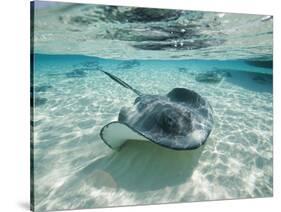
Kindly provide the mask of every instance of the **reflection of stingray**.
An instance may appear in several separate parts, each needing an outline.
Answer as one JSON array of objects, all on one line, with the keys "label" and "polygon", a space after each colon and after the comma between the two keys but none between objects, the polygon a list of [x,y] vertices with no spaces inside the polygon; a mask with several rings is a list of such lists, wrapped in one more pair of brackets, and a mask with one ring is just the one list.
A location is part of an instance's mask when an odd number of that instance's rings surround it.
[{"label": "reflection of stingray", "polygon": [[179,152],[158,146],[148,142],[129,142],[118,152],[114,152],[93,162],[76,173],[63,184],[54,194],[54,197],[63,196],[74,191],[79,191],[82,184],[90,187],[94,187],[98,189],[105,189],[111,192],[117,189],[124,189],[128,191],[137,192],[136,195],[141,194],[140,192],[156,190],[171,186],[176,186],[186,182],[190,178],[203,150],[204,146],[192,151],[185,151]]},{"label": "reflection of stingray", "polygon": [[152,142],[165,147],[177,150],[196,149],[205,143],[213,127],[213,122],[212,109],[210,105],[207,101],[194,91],[183,88],[175,88],[166,95],[164,96],[143,94],[112,74],[105,72],[104,73],[123,86],[135,92],[138,96],[135,100],[134,105],[130,108],[122,108],[119,114],[118,121],[112,122],[103,127],[100,134],[105,143],[112,148],[118,148],[124,144],[127,140],[143,140]]}]

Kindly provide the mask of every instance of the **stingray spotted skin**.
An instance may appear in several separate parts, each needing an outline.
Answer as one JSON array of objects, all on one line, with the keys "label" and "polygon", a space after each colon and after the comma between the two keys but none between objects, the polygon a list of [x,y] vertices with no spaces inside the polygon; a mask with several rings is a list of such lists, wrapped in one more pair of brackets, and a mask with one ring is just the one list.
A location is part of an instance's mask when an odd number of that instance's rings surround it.
[{"label": "stingray spotted skin", "polygon": [[[173,149],[180,150],[196,149],[206,142],[213,128],[213,111],[211,106],[208,101],[195,92],[184,88],[175,88],[166,95],[146,95],[136,90],[115,76],[106,72],[107,75],[114,80],[125,87],[130,89],[139,95],[135,100],[134,104],[130,107],[125,107],[121,109],[118,118],[118,122],[113,122],[108,124],[102,129],[100,134],[102,139],[112,148],[123,145],[127,140],[148,140],[161,146]],[[117,142],[113,140],[117,140],[118,145],[109,145],[111,143]],[[128,133],[128,139],[124,134]],[[113,136],[116,134],[117,139]],[[118,135],[122,131],[122,135]],[[135,134],[135,139],[133,134]]]}]

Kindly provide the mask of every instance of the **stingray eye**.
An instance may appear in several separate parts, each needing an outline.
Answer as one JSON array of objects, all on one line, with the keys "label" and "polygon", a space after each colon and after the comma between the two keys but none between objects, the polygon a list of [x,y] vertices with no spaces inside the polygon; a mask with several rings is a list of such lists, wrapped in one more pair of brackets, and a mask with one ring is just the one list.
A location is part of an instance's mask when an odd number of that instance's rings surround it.
[{"label": "stingray eye", "polygon": [[134,104],[137,104],[141,99],[141,97],[137,97],[134,102]]},{"label": "stingray eye", "polygon": [[147,101],[145,101],[142,99],[140,98],[142,97],[137,97],[135,100],[134,104],[135,104],[138,110],[138,111],[142,111],[146,108],[148,104],[147,105]]},{"label": "stingray eye", "polygon": [[137,108],[139,111],[143,111],[147,106],[147,104],[143,102],[138,102],[137,107]]}]

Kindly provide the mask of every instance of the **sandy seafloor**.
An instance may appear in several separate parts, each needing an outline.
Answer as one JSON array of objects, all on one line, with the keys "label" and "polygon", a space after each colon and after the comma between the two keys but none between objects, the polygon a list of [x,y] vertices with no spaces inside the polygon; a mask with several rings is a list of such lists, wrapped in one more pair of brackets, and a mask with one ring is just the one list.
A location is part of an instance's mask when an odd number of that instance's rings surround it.
[{"label": "sandy seafloor", "polygon": [[[48,210],[105,207],[144,204],[152,204],[240,198],[263,197],[272,196],[273,185],[272,168],[272,131],[273,127],[272,106],[272,70],[247,65],[240,61],[173,61],[140,61],[128,62],[77,56],[58,56],[36,55],[34,74],[34,92],[36,105],[34,109],[34,186],[36,209],[41,211]],[[100,129],[106,124],[117,119],[120,107],[131,105],[136,97],[133,93],[122,87],[98,70],[105,70],[114,74],[144,93],[159,94],[164,95],[177,86],[194,90],[209,100],[214,110],[214,128],[206,144],[196,152],[171,150],[145,142],[129,142],[119,151],[113,151],[105,145],[99,136]],[[194,80],[199,71],[212,71],[215,67],[227,72],[219,83],[204,83]],[[253,72],[266,72],[270,75],[261,75]]]}]

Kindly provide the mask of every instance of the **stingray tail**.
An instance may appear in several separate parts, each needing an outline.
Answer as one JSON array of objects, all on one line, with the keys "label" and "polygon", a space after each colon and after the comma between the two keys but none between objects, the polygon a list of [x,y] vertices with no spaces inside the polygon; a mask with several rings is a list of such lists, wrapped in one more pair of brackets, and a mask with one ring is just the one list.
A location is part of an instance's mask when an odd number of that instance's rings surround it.
[{"label": "stingray tail", "polygon": [[100,70],[112,79],[124,87],[131,90],[139,96],[143,95],[142,94],[141,92],[135,89],[125,82],[112,74],[109,73],[105,71]]}]

